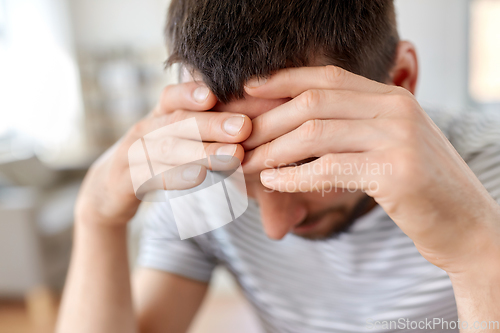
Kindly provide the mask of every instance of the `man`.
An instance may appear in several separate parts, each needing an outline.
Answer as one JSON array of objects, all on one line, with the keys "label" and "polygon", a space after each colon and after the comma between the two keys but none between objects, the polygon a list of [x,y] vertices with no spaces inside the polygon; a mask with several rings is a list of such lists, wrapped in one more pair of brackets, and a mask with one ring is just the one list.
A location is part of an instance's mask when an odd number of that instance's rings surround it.
[{"label": "man", "polygon": [[[500,118],[493,114],[467,112],[460,114],[429,112],[430,118],[414,98],[418,67],[413,45],[398,40],[392,0],[326,1],[291,1],[173,0],[166,29],[171,51],[170,63],[179,62],[187,69],[180,84],[166,88],[158,107],[94,165],[86,176],[77,205],[74,253],[61,310],[59,332],[185,332],[204,297],[213,267],[221,263],[231,270],[258,314],[267,332],[433,331],[455,331],[466,328],[478,332],[498,331],[500,316],[500,208],[496,200],[500,200]],[[187,240],[161,239],[173,217],[167,202],[154,204],[149,217],[151,224],[142,243],[138,269],[131,289],[126,250],[126,222],[134,215],[139,204],[131,184],[127,153],[132,143],[157,128],[195,117],[206,152],[184,149],[184,137],[161,145],[165,165],[183,165],[182,161],[202,159],[203,155],[232,155],[242,161],[250,203],[244,215],[224,227]],[[208,173],[205,165],[182,166],[176,180],[188,187],[200,184]],[[199,214],[221,212],[221,207],[210,207]]]}]

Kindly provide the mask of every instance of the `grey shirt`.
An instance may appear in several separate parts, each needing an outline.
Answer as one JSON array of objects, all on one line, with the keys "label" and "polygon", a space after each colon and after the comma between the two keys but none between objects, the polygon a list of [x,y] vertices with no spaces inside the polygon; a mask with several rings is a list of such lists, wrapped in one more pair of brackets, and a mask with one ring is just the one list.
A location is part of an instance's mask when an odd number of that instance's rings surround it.
[{"label": "grey shirt", "polygon": [[[211,232],[186,240],[179,239],[168,202],[153,204],[149,212],[147,224],[141,244],[139,265],[173,273],[200,281],[208,281],[215,266],[221,263],[232,272],[259,316],[265,332],[366,332],[409,331],[430,332],[429,326],[416,329],[410,325],[437,320],[448,322],[434,327],[440,332],[459,332],[451,322],[458,320],[452,285],[446,272],[427,262],[419,253],[412,242],[379,206],[357,220],[348,233],[342,234],[337,238],[324,241],[310,241],[290,234],[280,241],[271,240],[264,234],[257,203],[250,199],[248,210],[237,220]],[[500,113],[467,110],[460,113],[441,111],[427,111],[494,198],[500,203]],[[217,212],[217,204],[203,209],[214,210],[210,214]]]}]

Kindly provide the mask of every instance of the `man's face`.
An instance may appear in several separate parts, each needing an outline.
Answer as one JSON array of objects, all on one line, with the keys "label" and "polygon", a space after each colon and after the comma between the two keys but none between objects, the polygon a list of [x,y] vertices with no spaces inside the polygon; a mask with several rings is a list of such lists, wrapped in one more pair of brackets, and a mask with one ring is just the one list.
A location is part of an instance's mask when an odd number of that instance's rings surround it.
[{"label": "man's face", "polygon": [[[256,200],[260,208],[263,225],[268,236],[274,239],[280,239],[290,232],[298,236],[311,239],[323,239],[331,237],[344,230],[352,224],[354,216],[359,209],[363,210],[371,205],[366,199],[366,195],[360,191],[353,192],[332,189],[329,193],[320,192],[298,193],[282,193],[268,189],[260,183],[260,174],[245,174],[248,196]],[[231,102],[226,105],[219,103],[214,107],[215,111],[231,112],[244,114],[252,119],[288,101],[287,99],[272,100],[256,98],[246,95],[244,99]]]},{"label": "man's face", "polygon": [[[340,189],[333,189],[328,193],[319,192],[297,193],[282,193],[268,189],[261,184],[259,173],[251,174],[245,173],[248,196],[256,201],[260,208],[262,221],[265,231],[270,238],[280,239],[290,232],[298,236],[310,239],[325,239],[334,236],[351,225],[356,214],[373,206],[373,202],[361,191],[351,192]],[[245,98],[225,104],[219,103],[214,107],[215,111],[239,113],[247,116],[252,119],[288,101],[288,99],[281,99],[273,100],[256,98],[245,94]],[[189,76],[184,74],[181,81],[194,80]]]}]

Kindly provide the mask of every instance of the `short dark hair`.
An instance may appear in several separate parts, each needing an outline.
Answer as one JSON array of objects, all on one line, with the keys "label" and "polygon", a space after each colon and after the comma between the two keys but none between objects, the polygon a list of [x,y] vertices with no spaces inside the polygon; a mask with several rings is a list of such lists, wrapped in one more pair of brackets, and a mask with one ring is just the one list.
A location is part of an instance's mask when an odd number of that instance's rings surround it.
[{"label": "short dark hair", "polygon": [[282,68],[306,66],[318,61],[338,66],[377,81],[385,81],[393,65],[398,41],[398,37],[393,0],[196,0],[172,0],[169,8],[165,34],[170,55],[165,65],[180,63],[200,73],[203,80],[221,102],[226,103],[235,98],[243,98],[243,84],[253,76],[265,77]]}]

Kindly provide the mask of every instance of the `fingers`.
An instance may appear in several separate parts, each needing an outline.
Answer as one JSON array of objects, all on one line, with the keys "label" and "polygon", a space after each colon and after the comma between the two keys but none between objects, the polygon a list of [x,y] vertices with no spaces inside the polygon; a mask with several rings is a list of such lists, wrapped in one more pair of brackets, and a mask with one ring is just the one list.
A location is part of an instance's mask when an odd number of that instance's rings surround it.
[{"label": "fingers", "polygon": [[211,167],[207,157],[212,156],[225,160],[229,157],[235,157],[242,162],[244,155],[244,151],[242,146],[237,144],[212,143],[208,143],[169,137],[163,137],[160,141],[153,144],[148,144],[148,154],[154,170],[161,170],[161,167],[155,167],[158,165],[166,165],[175,167],[179,165],[191,163],[201,164],[209,168]]},{"label": "fingers", "polygon": [[187,164],[172,169],[162,174],[164,183],[164,190],[180,190],[189,189],[199,185],[206,179],[207,170],[205,166],[194,164]]},{"label": "fingers", "polygon": [[259,172],[264,169],[279,167],[295,163],[310,158],[322,156],[329,153],[364,152],[380,147],[387,138],[386,133],[378,127],[376,121],[360,120],[309,120],[296,129],[270,142],[260,146],[251,151],[246,153],[243,168],[246,173],[250,173]]},{"label": "fingers", "polygon": [[[212,141],[230,143],[238,143],[243,141],[248,138],[252,131],[252,122],[246,115],[236,114],[228,112],[204,112],[177,110],[175,112],[157,117],[147,117],[133,127],[130,134],[134,138],[140,138],[162,128],[167,136],[203,141]],[[196,120],[196,127],[191,127],[182,126],[182,122],[188,120]]]},{"label": "fingers", "polygon": [[308,90],[308,91],[286,103],[279,106],[259,116],[253,120],[253,127],[251,136],[243,143],[244,149],[249,150],[280,136],[297,128],[302,124],[309,120],[316,119],[366,119],[375,118],[387,111],[386,106],[388,99],[387,95],[379,95],[371,93],[364,93],[348,91],[326,90]]},{"label": "fingers", "polygon": [[310,89],[330,89],[360,91],[375,93],[391,93],[396,88],[366,78],[349,72],[339,67],[330,65],[328,66],[289,68],[281,70],[267,79],[257,79],[249,80],[245,87],[245,91],[250,95],[258,97],[271,99],[288,97],[293,98]]},{"label": "fingers", "polygon": [[250,135],[252,131],[252,122],[248,116],[244,115],[227,112],[197,112],[187,111],[180,116],[186,118],[195,117],[200,131],[201,137],[203,141],[212,141],[232,143],[238,143],[247,139]]},{"label": "fingers", "polygon": [[[179,190],[192,188],[202,183],[206,176],[206,168],[215,171],[223,171],[234,170],[239,167],[244,154],[243,148],[239,145],[233,144],[228,145],[219,143],[204,143],[176,138],[148,145],[149,150],[140,142],[136,142],[129,151],[129,159],[130,171],[136,197],[142,200],[145,194],[151,191],[160,189],[169,190]],[[165,149],[161,144],[166,142],[171,145]]]},{"label": "fingers", "polygon": [[153,189],[176,190],[181,190],[193,188],[201,184],[207,176],[207,172],[208,166],[203,165],[208,159],[212,170],[217,171],[225,171],[229,170],[234,171],[241,165],[235,157],[223,156],[227,158],[221,159],[219,155],[217,156],[212,156],[202,161],[194,161],[194,162],[177,166],[168,166],[168,170],[156,176],[149,183],[147,189],[143,188],[144,193]]},{"label": "fingers", "polygon": [[201,184],[206,179],[207,171],[205,167],[201,165],[192,164],[189,164],[176,167],[169,165],[168,170],[151,178],[138,187],[135,191],[136,197],[142,201],[147,193],[158,190],[184,190],[193,188]]},{"label": "fingers", "polygon": [[189,82],[180,84],[170,85],[164,88],[159,102],[153,113],[154,116],[159,116],[167,114],[180,109],[202,111],[211,109],[216,104],[217,98],[202,82],[196,81],[194,82]]},{"label": "fingers", "polygon": [[344,188],[352,191],[361,190],[366,192],[370,195],[378,190],[378,183],[376,177],[371,174],[368,166],[373,157],[373,152],[366,153],[328,154],[312,162],[293,167],[288,167],[277,169],[268,169],[261,172],[261,181],[264,186],[272,190],[292,193],[322,191],[326,193],[333,191],[337,188]]}]

